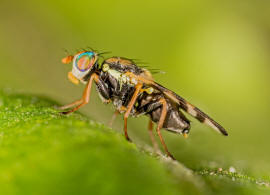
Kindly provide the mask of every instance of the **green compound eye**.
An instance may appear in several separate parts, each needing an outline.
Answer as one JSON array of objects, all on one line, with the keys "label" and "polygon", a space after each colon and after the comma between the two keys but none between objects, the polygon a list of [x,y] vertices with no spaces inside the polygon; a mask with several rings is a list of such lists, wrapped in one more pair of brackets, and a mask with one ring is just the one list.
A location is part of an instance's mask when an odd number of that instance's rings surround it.
[{"label": "green compound eye", "polygon": [[92,52],[85,52],[81,54],[76,58],[76,67],[82,72],[84,72],[88,70],[93,64],[94,53]]}]

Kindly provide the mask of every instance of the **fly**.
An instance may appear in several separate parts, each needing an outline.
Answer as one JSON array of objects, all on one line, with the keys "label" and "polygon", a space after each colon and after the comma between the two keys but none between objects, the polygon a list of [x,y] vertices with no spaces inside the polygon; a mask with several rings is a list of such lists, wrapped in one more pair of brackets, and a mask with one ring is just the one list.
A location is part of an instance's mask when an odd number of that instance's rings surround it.
[{"label": "fly", "polygon": [[209,126],[220,133],[226,136],[228,135],[225,129],[210,117],[198,108],[188,102],[183,98],[172,91],[155,82],[151,74],[147,69],[137,66],[133,60],[121,57],[113,57],[106,59],[99,63],[100,54],[94,51],[89,51],[85,50],[73,55],[68,56],[62,59],[63,64],[68,64],[73,62],[73,66],[72,71],[67,74],[70,81],[76,84],[82,83],[86,85],[82,98],[70,104],[60,107],[61,110],[68,110],[62,114],[68,114],[77,110],[89,102],[92,84],[95,83],[99,94],[103,102],[108,103],[112,102],[116,110],[113,119],[120,113],[124,114],[124,128],[125,138],[130,141],[127,130],[127,120],[130,116],[135,117],[141,115],[145,115],[149,116],[148,130],[154,147],[157,147],[153,134],[153,123],[157,124],[156,130],[164,149],[168,156],[174,159],[173,155],[169,152],[161,133],[162,128],[171,132],[182,134],[186,139],[190,130],[190,122],[182,112],[182,110],[189,114],[201,122]]}]

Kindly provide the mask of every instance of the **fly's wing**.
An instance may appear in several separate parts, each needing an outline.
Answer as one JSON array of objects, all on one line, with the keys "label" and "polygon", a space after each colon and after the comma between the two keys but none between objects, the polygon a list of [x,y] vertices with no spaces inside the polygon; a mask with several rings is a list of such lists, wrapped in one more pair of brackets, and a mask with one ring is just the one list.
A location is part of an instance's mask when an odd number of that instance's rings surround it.
[{"label": "fly's wing", "polygon": [[152,85],[158,90],[163,93],[167,97],[179,105],[181,109],[182,109],[189,114],[194,117],[201,122],[209,126],[220,133],[221,133],[226,136],[228,135],[228,134],[224,128],[210,117],[198,108],[194,106],[188,102],[183,98],[178,95],[172,91],[166,88],[155,82],[152,82]]}]

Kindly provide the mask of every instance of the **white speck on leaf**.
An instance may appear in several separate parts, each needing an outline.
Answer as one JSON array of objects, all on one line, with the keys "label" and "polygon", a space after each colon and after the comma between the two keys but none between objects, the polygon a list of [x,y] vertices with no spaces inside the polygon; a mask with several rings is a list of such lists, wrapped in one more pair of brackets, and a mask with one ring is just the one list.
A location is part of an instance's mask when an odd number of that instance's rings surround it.
[{"label": "white speck on leaf", "polygon": [[236,171],[236,169],[235,168],[231,166],[229,169],[230,174],[231,173],[235,173]]}]

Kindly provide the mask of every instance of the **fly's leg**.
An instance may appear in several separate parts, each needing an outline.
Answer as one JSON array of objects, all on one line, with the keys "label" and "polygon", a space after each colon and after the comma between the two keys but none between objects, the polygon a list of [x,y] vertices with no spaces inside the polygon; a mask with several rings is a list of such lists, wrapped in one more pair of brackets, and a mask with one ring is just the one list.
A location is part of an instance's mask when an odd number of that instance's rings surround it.
[{"label": "fly's leg", "polygon": [[98,78],[98,80],[95,80],[96,86],[97,86],[97,90],[100,95],[101,96],[104,103],[109,103],[111,101],[110,98],[110,90],[108,86],[102,79]]},{"label": "fly's leg", "polygon": [[136,101],[142,87],[142,83],[141,85],[140,83],[135,86],[135,91],[127,107],[127,109],[124,115],[124,130],[126,139],[131,142],[131,140],[128,136],[127,129],[127,120],[132,109]]},{"label": "fly's leg", "polygon": [[84,91],[83,96],[80,100],[76,101],[73,103],[69,104],[65,106],[62,107],[67,108],[69,108],[75,106],[74,108],[66,112],[62,112],[62,114],[68,114],[73,112],[77,110],[89,102],[90,98],[90,94],[93,81],[94,79],[96,83],[97,82],[99,81],[99,78],[97,74],[93,73],[90,78]]},{"label": "fly's leg", "polygon": [[67,109],[78,105],[82,103],[84,101],[81,99],[79,100],[78,100],[72,103],[59,107],[57,108],[61,110],[66,110]]},{"label": "fly's leg", "polygon": [[113,115],[108,125],[110,126],[108,127],[112,127],[113,124],[117,116],[118,115],[123,112],[127,110],[127,108],[123,106],[119,109],[121,110],[116,110]]},{"label": "fly's leg", "polygon": [[119,112],[120,111],[116,110],[113,115],[108,125],[110,125],[108,126],[112,128],[112,126],[116,118],[119,113]]},{"label": "fly's leg", "polygon": [[154,137],[153,132],[153,123],[151,119],[149,119],[148,128],[149,135],[151,139],[154,149],[155,152],[159,151],[158,145]]},{"label": "fly's leg", "polygon": [[169,157],[171,157],[174,161],[175,159],[171,153],[169,152],[164,140],[160,131],[160,130],[163,126],[167,113],[167,103],[165,99],[163,98],[159,100],[162,105],[162,109],[159,121],[157,127],[157,129],[156,129],[159,136],[161,142],[163,146],[165,151]]}]

